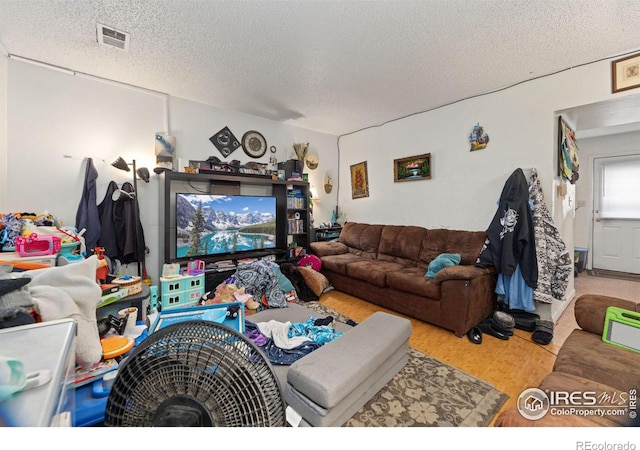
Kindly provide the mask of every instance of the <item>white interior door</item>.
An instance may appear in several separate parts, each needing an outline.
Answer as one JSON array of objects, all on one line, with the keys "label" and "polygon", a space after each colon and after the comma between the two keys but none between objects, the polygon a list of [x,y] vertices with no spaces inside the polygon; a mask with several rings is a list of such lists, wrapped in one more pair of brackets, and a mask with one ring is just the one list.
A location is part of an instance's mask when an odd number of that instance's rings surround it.
[{"label": "white interior door", "polygon": [[640,155],[625,156],[594,159],[594,200],[592,260],[592,268],[597,269],[602,269],[640,274]]}]

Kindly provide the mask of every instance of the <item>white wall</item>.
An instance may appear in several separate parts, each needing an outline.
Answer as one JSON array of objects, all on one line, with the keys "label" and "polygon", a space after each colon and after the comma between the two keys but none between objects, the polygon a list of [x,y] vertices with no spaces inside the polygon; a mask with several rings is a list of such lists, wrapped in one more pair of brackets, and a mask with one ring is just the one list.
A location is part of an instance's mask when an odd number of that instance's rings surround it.
[{"label": "white wall", "polygon": [[[337,137],[281,123],[251,115],[230,111],[221,110],[208,105],[171,97],[169,104],[171,130],[177,141],[177,158],[185,160],[205,160],[210,156],[215,156],[224,161],[238,160],[243,164],[251,161],[268,164],[271,154],[269,150],[263,157],[256,159],[245,154],[241,147],[225,158],[208,139],[226,125],[238,139],[242,139],[244,133],[251,130],[256,130],[264,136],[268,147],[276,146],[276,157],[279,162],[294,158],[293,143],[309,143],[309,154],[315,153],[319,159],[319,166],[314,170],[310,170],[305,164],[305,173],[308,173],[310,186],[315,187],[320,197],[319,201],[314,202],[314,218],[316,227],[322,222],[329,221],[337,200],[336,191],[326,194],[322,188],[327,171],[335,174],[338,160],[337,149]],[[337,184],[336,176],[332,177]]]},{"label": "white wall", "polygon": [[[98,173],[97,186],[97,203],[102,201],[110,181],[115,181],[120,185],[126,181],[133,182],[132,172],[120,171],[110,165],[119,155],[129,162],[135,159],[138,167],[148,166],[154,162],[154,132],[164,129],[166,95],[79,76],[8,59],[8,80],[7,155],[8,175],[6,179],[7,204],[6,211],[42,213],[47,210],[65,224],[73,227],[84,184],[87,158],[91,158]],[[140,182],[138,186],[141,219],[147,244],[158,242],[157,186]],[[157,276],[155,260],[160,253],[151,244],[147,264],[151,276]]]},{"label": "white wall", "polygon": [[[341,188],[339,195],[339,205],[350,221],[373,223],[402,224],[469,230],[486,230],[495,212],[496,203],[506,180],[515,169],[535,167],[539,174],[548,206],[568,248],[574,248],[573,223],[575,188],[569,185],[565,197],[557,196],[556,160],[557,118],[555,111],[611,98],[610,62],[602,61],[522,84],[503,90],[344,136],[339,139]],[[393,159],[431,152],[433,179],[393,183]],[[370,194],[368,198],[352,199],[350,189],[350,165],[367,160]],[[482,124],[490,139],[487,149],[471,152],[468,136],[476,123]],[[568,302],[561,302],[553,307],[553,316],[557,318]],[[568,287],[568,300],[574,296],[573,278]]]},{"label": "white wall", "polygon": [[594,158],[601,157],[640,154],[640,132],[629,132],[619,134],[578,139],[580,166],[580,177],[576,183],[576,202],[585,201],[585,207],[580,207],[576,209],[574,226],[575,234],[575,246],[589,249],[587,267],[591,268],[592,252],[592,221],[594,204],[592,190],[593,190]]},{"label": "white wall", "polygon": [[[610,85],[610,61],[604,61],[576,68],[500,91],[341,137],[337,156],[334,137],[243,114],[224,111],[205,105],[173,98],[166,104],[164,95],[65,74],[15,61],[9,61],[7,85],[7,154],[9,173],[5,181],[8,210],[49,210],[68,223],[74,222],[84,174],[82,157],[89,156],[104,161],[97,166],[100,173],[99,186],[103,190],[109,180],[126,181],[126,174],[111,168],[108,163],[120,154],[153,168],[153,134],[170,124],[170,132],[177,137],[177,157],[185,159],[204,159],[218,152],[207,139],[226,124],[239,136],[252,128],[263,133],[269,144],[277,147],[280,161],[292,156],[292,142],[311,142],[311,151],[320,155],[320,168],[310,172],[310,182],[321,194],[321,201],[316,203],[316,223],[328,220],[337,199],[348,220],[373,223],[404,224],[472,230],[485,230],[495,212],[496,201],[507,178],[517,168],[535,167],[539,172],[548,205],[568,247],[574,248],[573,225],[575,191],[571,185],[563,198],[556,195],[556,111],[613,98]],[[393,159],[431,152],[433,168],[432,180],[393,183]],[[148,243],[158,242],[157,190],[153,180],[141,193],[143,222]],[[370,197],[352,200],[350,190],[350,164],[368,162]],[[475,123],[481,123],[491,138],[487,149],[469,152],[468,136]],[[321,188],[326,170],[332,171],[335,188],[329,196]],[[160,265],[150,263],[162,253],[153,247],[148,264],[151,269]],[[239,148],[229,159],[250,160]],[[558,315],[564,305],[554,305],[554,315]],[[569,280],[569,298],[573,296],[573,280]]]},{"label": "white wall", "polygon": [[[5,127],[1,108],[0,124],[6,133],[0,133],[0,172],[6,156],[8,171],[7,176],[0,178],[0,203],[2,212],[50,212],[67,225],[74,225],[85,176],[86,158],[92,158],[99,175],[97,182],[97,203],[101,202],[111,179],[119,184],[132,180],[132,173],[113,168],[110,163],[119,156],[130,162],[135,159],[138,167],[147,166],[151,173],[150,183],[138,182],[141,215],[146,243],[150,250],[146,263],[150,276],[157,283],[162,263],[163,250],[159,246],[161,229],[159,214],[159,178],[151,171],[155,166],[154,137],[156,132],[169,132],[177,137],[177,158],[203,160],[213,154],[223,159],[208,138],[226,125],[241,138],[244,132],[251,129],[261,131],[270,146],[276,145],[278,160],[282,161],[291,156],[293,142],[309,142],[311,151],[318,154],[320,162],[318,169],[309,172],[310,184],[318,187],[321,198],[314,208],[316,223],[329,220],[336,203],[336,193],[325,195],[321,188],[325,170],[334,170],[337,165],[336,137],[244,114],[224,111],[202,104],[170,97],[164,94],[88,77],[65,73],[0,56],[0,87],[6,78],[7,89],[0,89],[0,108],[6,93],[8,114]],[[268,162],[269,153],[259,160],[248,157],[240,147],[227,160]],[[132,265],[126,270],[133,274],[137,266]]]},{"label": "white wall", "polygon": [[[0,43],[0,130],[6,130],[6,118],[7,106],[6,102],[7,88],[7,54]],[[7,133],[3,131],[0,135],[0,180],[7,180]],[[0,213],[6,211],[7,194],[6,189],[3,188],[2,183],[0,183]]]}]

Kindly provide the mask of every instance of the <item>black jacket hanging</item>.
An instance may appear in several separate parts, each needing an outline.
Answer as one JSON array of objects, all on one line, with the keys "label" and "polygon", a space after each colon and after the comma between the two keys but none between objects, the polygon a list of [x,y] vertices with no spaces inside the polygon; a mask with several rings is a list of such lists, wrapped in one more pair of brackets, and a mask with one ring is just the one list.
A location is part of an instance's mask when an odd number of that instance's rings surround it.
[{"label": "black jacket hanging", "polygon": [[114,220],[114,208],[113,193],[118,189],[118,185],[113,181],[111,181],[108,186],[106,193],[103,200],[98,206],[98,210],[101,223],[101,228],[100,237],[98,241],[98,246],[104,248],[104,253],[108,258],[121,260],[120,252],[118,246],[116,230]]},{"label": "black jacket hanging", "polygon": [[78,232],[85,228],[84,236],[86,247],[88,252],[92,251],[97,245],[101,230],[101,226],[100,221],[97,204],[96,181],[98,177],[98,173],[93,163],[92,158],[87,158],[85,176],[83,190],[80,202],[77,210],[75,227]]},{"label": "black jacket hanging", "polygon": [[128,182],[124,182],[121,188],[122,191],[132,194],[131,196],[123,194],[115,202],[113,210],[113,220],[119,252],[119,258],[122,263],[127,264],[135,262],[143,262],[145,257],[145,242],[143,229],[140,219],[138,205],[132,184]]},{"label": "black jacket hanging", "polygon": [[538,276],[535,246],[535,236],[529,199],[528,182],[522,170],[517,168],[507,180],[503,188],[499,201],[499,205],[494,217],[487,230],[487,238],[478,258],[476,265],[480,267],[494,266],[498,273],[507,276],[512,276],[518,264],[524,280],[529,287],[536,288]]}]

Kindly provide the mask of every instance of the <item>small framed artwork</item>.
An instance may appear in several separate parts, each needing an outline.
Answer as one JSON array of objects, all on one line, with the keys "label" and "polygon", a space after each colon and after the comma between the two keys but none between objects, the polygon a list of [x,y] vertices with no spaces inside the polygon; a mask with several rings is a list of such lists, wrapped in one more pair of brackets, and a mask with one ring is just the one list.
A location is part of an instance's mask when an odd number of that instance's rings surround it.
[{"label": "small framed artwork", "polygon": [[636,54],[612,62],[612,93],[615,93],[640,87],[640,54]]},{"label": "small framed artwork", "polygon": [[368,175],[367,170],[367,162],[365,161],[360,163],[356,164],[350,166],[351,181],[352,199],[362,198],[365,197],[369,197]]},{"label": "small framed artwork", "polygon": [[431,178],[432,171],[431,160],[431,153],[396,159],[394,161],[394,182],[419,180]]},{"label": "small framed artwork", "polygon": [[173,170],[173,162],[175,157],[176,143],[176,137],[167,135],[162,133],[155,133],[155,145],[156,167]]},{"label": "small framed artwork", "polygon": [[474,151],[479,150],[486,148],[489,142],[489,138],[488,134],[484,131],[484,127],[477,123],[473,128],[468,138],[470,143],[470,151]]}]

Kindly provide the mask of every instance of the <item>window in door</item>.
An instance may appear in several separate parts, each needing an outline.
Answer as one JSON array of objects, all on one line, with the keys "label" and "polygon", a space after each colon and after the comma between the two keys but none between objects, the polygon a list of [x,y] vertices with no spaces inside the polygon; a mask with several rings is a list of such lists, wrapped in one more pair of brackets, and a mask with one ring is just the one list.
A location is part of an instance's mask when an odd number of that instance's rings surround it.
[{"label": "window in door", "polygon": [[634,156],[611,159],[602,163],[600,174],[601,179],[600,188],[600,203],[599,208],[600,218],[619,219],[640,219],[640,185],[640,156]]}]

